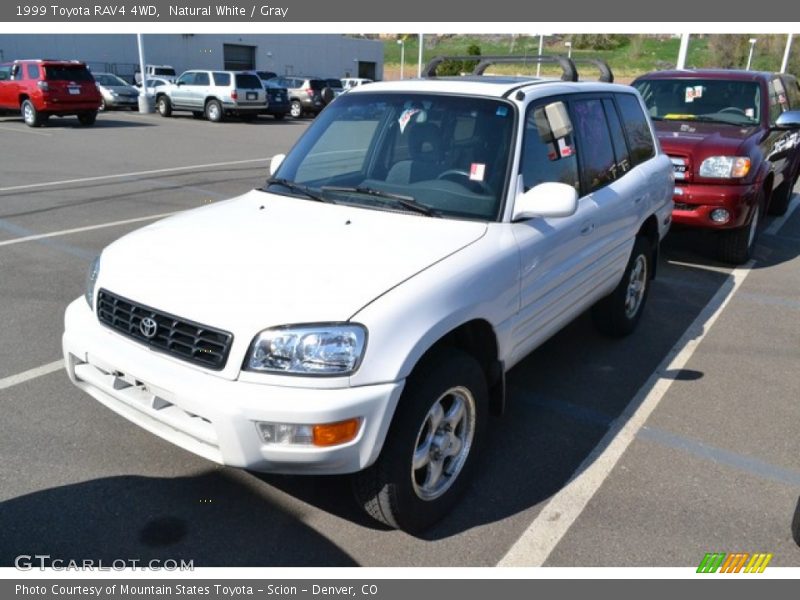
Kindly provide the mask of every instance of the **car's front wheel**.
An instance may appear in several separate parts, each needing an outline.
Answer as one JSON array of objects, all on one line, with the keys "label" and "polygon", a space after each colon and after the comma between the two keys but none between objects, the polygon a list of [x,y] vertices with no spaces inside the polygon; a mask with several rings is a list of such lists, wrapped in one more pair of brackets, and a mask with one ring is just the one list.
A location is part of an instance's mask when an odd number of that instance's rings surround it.
[{"label": "car's front wheel", "polygon": [[159,114],[163,117],[170,117],[172,113],[172,106],[170,101],[168,97],[163,95],[159,96],[156,102],[156,108]]},{"label": "car's front wheel", "polygon": [[652,269],[653,251],[650,241],[645,237],[640,235],[636,239],[622,278],[613,292],[595,304],[592,309],[592,316],[595,326],[604,334],[614,337],[622,337],[633,332],[637,325],[643,311],[649,291]]},{"label": "car's front wheel", "polygon": [[422,531],[446,515],[467,488],[484,437],[488,412],[488,395],[486,382],[481,367],[474,358],[458,349],[446,349],[427,359],[409,376],[380,456],[374,465],[354,476],[354,490],[357,500],[372,517],[386,525],[412,533]]},{"label": "car's front wheel", "polygon": [[745,263],[752,257],[760,231],[761,219],[763,213],[765,195],[763,190],[758,199],[749,223],[742,227],[730,230],[719,232],[718,249],[718,258],[724,262],[737,265]]}]

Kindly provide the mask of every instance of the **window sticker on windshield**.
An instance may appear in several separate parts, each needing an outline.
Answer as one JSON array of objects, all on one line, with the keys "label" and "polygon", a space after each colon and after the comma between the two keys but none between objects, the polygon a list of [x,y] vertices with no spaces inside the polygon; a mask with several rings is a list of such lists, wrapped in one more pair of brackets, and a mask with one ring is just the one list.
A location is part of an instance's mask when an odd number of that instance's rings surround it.
[{"label": "window sticker on windshield", "polygon": [[481,163],[472,163],[470,168],[470,172],[469,179],[475,181],[483,181],[485,173],[485,164]]},{"label": "window sticker on windshield", "polygon": [[752,119],[755,118],[755,110],[752,108],[748,108],[745,110],[745,114],[747,117]]},{"label": "window sticker on windshield", "polygon": [[702,98],[703,94],[703,86],[688,86],[685,91],[685,102],[690,103],[697,99]]},{"label": "window sticker on windshield", "polygon": [[414,115],[420,112],[420,108],[409,108],[404,111],[399,118],[398,121],[400,128],[401,134],[403,133],[407,125],[411,119]]},{"label": "window sticker on windshield", "polygon": [[508,115],[508,107],[503,106],[499,106],[496,111],[496,116],[505,117]]}]

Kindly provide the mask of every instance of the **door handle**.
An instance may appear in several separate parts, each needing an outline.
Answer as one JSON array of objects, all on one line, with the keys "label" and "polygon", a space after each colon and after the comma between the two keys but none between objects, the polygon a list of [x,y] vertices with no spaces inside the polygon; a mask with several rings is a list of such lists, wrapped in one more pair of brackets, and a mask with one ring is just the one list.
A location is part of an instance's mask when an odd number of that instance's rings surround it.
[{"label": "door handle", "polygon": [[581,227],[580,231],[580,235],[584,236],[589,234],[593,231],[595,226],[594,223],[589,222],[585,222]]}]

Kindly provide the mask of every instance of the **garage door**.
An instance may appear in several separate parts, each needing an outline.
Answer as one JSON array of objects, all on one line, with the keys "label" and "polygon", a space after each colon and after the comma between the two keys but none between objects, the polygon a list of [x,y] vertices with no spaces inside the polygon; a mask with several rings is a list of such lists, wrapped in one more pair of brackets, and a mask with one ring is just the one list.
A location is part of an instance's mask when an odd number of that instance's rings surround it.
[{"label": "garage door", "polygon": [[256,47],[243,45],[229,44],[224,44],[223,48],[224,70],[251,70],[255,69],[255,55]]}]

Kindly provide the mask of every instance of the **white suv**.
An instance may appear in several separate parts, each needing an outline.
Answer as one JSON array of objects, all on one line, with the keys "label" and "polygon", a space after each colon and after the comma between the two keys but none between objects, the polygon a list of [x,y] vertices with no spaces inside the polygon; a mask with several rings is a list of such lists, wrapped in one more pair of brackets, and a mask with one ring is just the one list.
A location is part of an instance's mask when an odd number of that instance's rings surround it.
[{"label": "white suv", "polygon": [[671,163],[658,146],[638,92],[627,86],[521,78],[473,76],[378,83],[356,88],[327,107],[287,155],[274,157],[267,185],[237,198],[176,215],[127,235],[107,247],[90,269],[85,296],[68,306],[63,344],[68,373],[75,384],[124,417],[183,448],[218,463],[260,471],[299,474],[353,474],[355,493],[370,515],[394,527],[418,532],[447,513],[467,484],[486,434],[488,413],[504,409],[506,371],[590,306],[599,329],[616,336],[632,332],[642,313],[661,240],[670,224],[673,184]]}]

